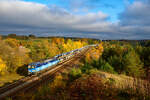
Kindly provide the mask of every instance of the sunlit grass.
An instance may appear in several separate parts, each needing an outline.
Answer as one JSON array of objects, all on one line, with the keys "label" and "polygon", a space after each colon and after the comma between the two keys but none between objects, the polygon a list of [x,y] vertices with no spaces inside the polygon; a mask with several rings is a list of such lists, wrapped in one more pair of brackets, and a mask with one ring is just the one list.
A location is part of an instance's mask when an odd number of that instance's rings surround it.
[{"label": "sunlit grass", "polygon": [[1,87],[6,84],[14,82],[16,80],[18,80],[24,76],[21,76],[15,73],[11,73],[13,74],[8,74],[1,76],[0,77],[0,87]]},{"label": "sunlit grass", "polygon": [[127,89],[131,89],[133,91],[138,92],[144,95],[149,95],[150,91],[150,84],[147,80],[143,80],[138,78],[135,78],[123,75],[110,74],[110,73],[99,71],[99,74],[104,80],[113,79],[113,81],[116,83],[112,85],[116,86],[114,87],[121,90]]}]

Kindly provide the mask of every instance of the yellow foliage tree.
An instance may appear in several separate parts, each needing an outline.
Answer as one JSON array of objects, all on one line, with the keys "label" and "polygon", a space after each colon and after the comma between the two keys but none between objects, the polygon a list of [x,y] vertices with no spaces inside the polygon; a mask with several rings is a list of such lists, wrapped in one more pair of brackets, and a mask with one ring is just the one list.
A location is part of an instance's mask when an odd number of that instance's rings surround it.
[{"label": "yellow foliage tree", "polygon": [[19,47],[19,41],[15,39],[11,38],[9,38],[5,40],[5,44],[6,43],[13,48]]},{"label": "yellow foliage tree", "polygon": [[52,57],[60,53],[59,49],[58,48],[55,43],[51,43],[48,48],[50,48],[48,50],[51,56]]},{"label": "yellow foliage tree", "polygon": [[63,44],[63,45],[64,52],[66,52],[76,49],[78,49],[84,46],[85,44],[85,42],[77,41],[73,41],[70,39],[69,38],[66,44]]},{"label": "yellow foliage tree", "polygon": [[6,64],[4,62],[0,57],[0,75],[3,75],[7,70]]},{"label": "yellow foliage tree", "polygon": [[86,63],[87,62],[91,61],[90,53],[87,53],[86,56],[85,61],[86,59]]},{"label": "yellow foliage tree", "polygon": [[50,89],[55,93],[56,90],[60,88],[64,88],[65,86],[65,81],[64,83],[62,75],[57,75],[54,80],[51,84],[49,84]]},{"label": "yellow foliage tree", "polygon": [[52,42],[58,44],[63,44],[64,42],[64,38],[52,38]]},{"label": "yellow foliage tree", "polygon": [[92,48],[92,50],[90,50],[90,52],[86,54],[86,61],[91,62],[92,59],[97,60],[99,59],[102,54],[103,50],[103,46],[101,42],[96,48]]}]

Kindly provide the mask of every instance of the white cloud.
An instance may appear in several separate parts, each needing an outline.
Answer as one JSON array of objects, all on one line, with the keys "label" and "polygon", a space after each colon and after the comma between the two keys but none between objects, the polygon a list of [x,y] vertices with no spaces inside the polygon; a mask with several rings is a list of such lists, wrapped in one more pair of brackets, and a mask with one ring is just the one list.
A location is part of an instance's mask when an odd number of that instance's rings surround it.
[{"label": "white cloud", "polygon": [[141,26],[146,25],[150,25],[150,16],[149,18],[150,14],[150,10],[149,12],[150,8],[150,5],[147,3],[137,1],[132,4],[128,6],[127,7],[125,11],[125,12],[122,13],[120,19],[122,22],[121,24],[124,25],[137,25]]},{"label": "white cloud", "polygon": [[66,9],[53,5],[48,6],[43,4],[31,2],[27,2],[19,0],[0,0],[0,32],[3,33],[12,33],[16,32],[25,33],[31,32],[29,33],[36,33],[43,36],[46,35],[57,35],[85,37],[89,37],[111,39],[130,38],[134,39],[145,38],[150,38],[150,34],[149,36],[150,30],[150,15],[149,11],[150,9],[150,5],[149,5],[144,2],[139,1],[135,1],[133,4],[127,5],[125,11],[120,14],[120,21],[115,23],[112,23],[108,21],[109,15],[106,14],[100,11],[96,13],[92,13],[88,12],[83,15],[69,13]]},{"label": "white cloud", "polygon": [[133,4],[127,5],[127,6],[124,12],[121,13],[120,18],[120,30],[118,31],[123,32],[125,32],[127,34],[132,34],[136,36],[134,37],[138,36],[142,38],[143,38],[143,37],[148,39],[149,37],[150,39],[150,16],[149,18],[150,14],[150,2],[147,0],[136,0]]},{"label": "white cloud", "polygon": [[106,21],[108,17],[109,16],[101,12],[95,13],[88,13],[84,15],[74,15],[66,11],[65,9],[54,6],[49,7],[43,4],[36,3],[30,2],[26,2],[17,0],[13,1],[3,0],[4,1],[0,1],[0,20],[1,26],[10,27],[8,26],[13,25],[17,28],[19,27],[28,28],[32,27],[37,28],[50,29],[49,32],[52,29],[63,31],[85,31],[90,30],[90,29],[94,31],[93,28],[98,30],[99,32],[105,28],[104,26],[109,26],[109,23],[107,22]]}]

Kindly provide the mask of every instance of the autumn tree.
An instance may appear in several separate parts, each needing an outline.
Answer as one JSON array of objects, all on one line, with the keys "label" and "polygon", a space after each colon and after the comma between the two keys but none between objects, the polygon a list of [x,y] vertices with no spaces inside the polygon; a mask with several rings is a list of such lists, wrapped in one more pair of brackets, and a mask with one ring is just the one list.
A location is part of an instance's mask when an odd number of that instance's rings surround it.
[{"label": "autumn tree", "polygon": [[123,64],[124,68],[124,70],[126,73],[128,75],[137,77],[144,76],[143,64],[140,59],[138,55],[137,55],[135,51],[130,51],[130,52],[126,54],[123,61],[121,61],[125,64]]},{"label": "autumn tree", "polygon": [[30,34],[29,37],[32,38],[36,38],[36,36],[32,34]]},{"label": "autumn tree", "polygon": [[60,44],[64,44],[65,40],[64,42],[64,38],[58,38],[54,37],[56,38],[52,38],[52,42],[59,45]]},{"label": "autumn tree", "polygon": [[91,48],[93,49],[91,50],[86,54],[86,58],[85,58],[87,62],[91,62],[93,60],[98,60],[102,54],[103,50],[103,46],[101,42],[100,44],[97,44],[99,45],[95,48],[96,47]]},{"label": "autumn tree", "polygon": [[63,44],[63,48],[64,52],[68,52],[75,49],[78,49],[86,45],[86,43],[84,42],[78,41],[74,41],[70,39],[69,40],[68,38],[67,43]]},{"label": "autumn tree", "polygon": [[8,73],[9,72],[14,72],[18,69],[16,68],[23,66],[25,64],[27,64],[31,62],[31,60],[28,54],[28,52],[25,52],[27,51],[21,49],[18,45],[20,43],[15,42],[18,40],[14,39],[9,39],[11,38],[4,40],[0,40],[1,44],[0,45],[0,56],[3,60],[7,66]]},{"label": "autumn tree", "polygon": [[16,38],[17,35],[15,34],[9,34],[8,37],[11,38]]},{"label": "autumn tree", "polygon": [[4,40],[6,44],[8,44],[10,47],[15,48],[19,47],[20,44],[18,40],[12,38],[8,38]]},{"label": "autumn tree", "polygon": [[4,75],[6,73],[7,69],[6,65],[2,59],[0,57],[0,75]]},{"label": "autumn tree", "polygon": [[124,74],[132,76],[139,77],[144,75],[143,64],[140,58],[140,57],[132,46],[128,44],[124,44],[120,45],[119,43],[115,44],[112,44],[106,47],[105,48],[104,53],[103,51],[102,57],[101,59],[103,60],[111,66],[112,66],[114,70],[120,74]]}]

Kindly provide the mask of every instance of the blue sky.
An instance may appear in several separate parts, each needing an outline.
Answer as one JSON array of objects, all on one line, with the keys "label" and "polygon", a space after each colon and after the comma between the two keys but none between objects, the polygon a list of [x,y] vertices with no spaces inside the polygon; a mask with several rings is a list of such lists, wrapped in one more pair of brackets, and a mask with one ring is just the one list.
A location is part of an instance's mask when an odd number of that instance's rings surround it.
[{"label": "blue sky", "polygon": [[25,35],[34,34],[38,36],[58,36],[81,37],[85,37],[103,39],[150,39],[150,4],[150,0],[0,0],[0,34],[8,34],[15,33],[21,35]]},{"label": "blue sky", "polygon": [[[85,7],[81,5],[77,6],[79,10],[78,12],[72,12],[73,10],[72,8],[71,10],[70,4],[71,0],[25,0],[23,1],[34,2],[45,4],[49,6],[50,5],[55,5],[63,8],[72,13],[76,13],[80,14],[87,13],[85,12],[84,12],[81,10],[87,7],[88,6],[95,6],[93,7],[88,8],[88,11],[87,12],[96,12],[101,11],[109,15],[110,17],[110,19],[109,20],[113,22],[117,21],[118,19],[118,14],[122,12],[124,10],[126,2],[125,4],[125,0],[92,0],[94,1],[90,0],[84,0],[86,2],[82,2],[84,3],[87,2],[87,6],[85,4]],[[131,3],[134,1],[132,0],[127,1],[130,3]],[[81,0],[79,0],[81,1],[83,1]],[[78,3],[78,0],[77,1]]]}]

